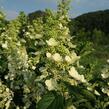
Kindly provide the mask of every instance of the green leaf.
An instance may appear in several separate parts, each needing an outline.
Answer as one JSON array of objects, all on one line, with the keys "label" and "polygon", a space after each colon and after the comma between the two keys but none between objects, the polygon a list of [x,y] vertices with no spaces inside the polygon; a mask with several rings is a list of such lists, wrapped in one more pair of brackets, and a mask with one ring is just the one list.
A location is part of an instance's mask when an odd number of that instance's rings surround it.
[{"label": "green leaf", "polygon": [[55,92],[54,93],[50,92],[48,94],[44,95],[42,99],[39,101],[38,105],[38,109],[63,109],[64,105],[64,97],[62,95],[58,94]]},{"label": "green leaf", "polygon": [[49,92],[48,94],[44,95],[42,99],[39,101],[38,105],[38,109],[48,109],[48,108],[52,103],[55,99],[55,98],[54,94]]},{"label": "green leaf", "polygon": [[80,93],[87,99],[90,101],[91,101],[95,102],[96,100],[96,96],[95,98],[94,94],[87,90],[83,89],[82,89]]},{"label": "green leaf", "polygon": [[64,97],[61,95],[57,94],[56,93],[54,102],[50,105],[48,109],[63,109],[64,105]]}]

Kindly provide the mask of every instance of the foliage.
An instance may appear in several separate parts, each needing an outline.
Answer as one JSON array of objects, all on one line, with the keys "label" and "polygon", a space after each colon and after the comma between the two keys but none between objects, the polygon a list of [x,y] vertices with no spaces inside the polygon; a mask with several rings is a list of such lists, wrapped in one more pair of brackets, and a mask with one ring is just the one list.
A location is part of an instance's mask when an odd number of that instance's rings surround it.
[{"label": "foliage", "polygon": [[43,17],[47,14],[43,11],[39,11],[41,10],[33,12],[29,14],[28,13],[28,18],[30,22],[31,22],[36,19],[40,17]]},{"label": "foliage", "polygon": [[[109,106],[109,91],[108,86],[109,76],[108,63],[99,70],[95,69],[98,67],[99,60],[95,60],[91,53],[94,53],[93,43],[89,39],[86,43],[85,38],[80,42],[79,37],[83,37],[89,35],[82,31],[77,34],[78,38],[71,37],[69,29],[69,24],[70,20],[68,16],[69,4],[69,0],[66,1],[59,4],[57,12],[54,12],[48,9],[45,10],[46,16],[41,17],[34,20],[31,23],[27,17],[22,11],[19,15],[15,20],[9,21],[9,23],[2,26],[0,28],[3,31],[0,31],[0,108],[11,109],[61,109],[107,109]],[[95,30],[95,35],[97,35],[102,34]],[[2,20],[0,20],[3,23],[4,18],[2,16]],[[92,59],[88,60],[91,55]],[[75,40],[76,46],[74,43]]]},{"label": "foliage", "polygon": [[103,11],[99,11],[87,13],[79,16],[73,19],[72,18],[72,22],[76,22],[76,25],[75,26],[79,29],[77,30],[84,28],[85,28],[86,31],[92,31],[96,28],[98,30],[100,30],[106,33],[109,33],[108,29],[109,31],[109,19],[108,21],[109,17],[109,10],[105,10]]}]

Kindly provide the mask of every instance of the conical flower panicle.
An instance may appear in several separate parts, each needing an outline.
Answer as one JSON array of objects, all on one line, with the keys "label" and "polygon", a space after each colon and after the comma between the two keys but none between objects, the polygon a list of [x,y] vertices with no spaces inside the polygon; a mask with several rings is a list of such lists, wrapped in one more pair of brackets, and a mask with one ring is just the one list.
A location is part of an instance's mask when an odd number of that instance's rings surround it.
[{"label": "conical flower panicle", "polygon": [[[43,30],[44,32],[43,37],[44,35],[44,40],[43,40],[45,43],[43,50],[45,55],[42,55],[43,57],[41,61],[42,62],[44,63],[42,67],[46,67],[46,71],[49,73],[45,76],[48,78],[50,78],[50,83],[51,81],[52,80],[59,81],[63,80],[70,83],[69,78],[70,80],[71,76],[68,72],[69,72],[71,67],[74,67],[75,63],[81,58],[75,53],[74,49],[76,46],[71,43],[72,38],[71,38],[70,34],[68,26],[67,28],[68,20],[66,19],[69,19],[66,13],[68,12],[65,12],[64,14],[64,5],[66,5],[67,4],[62,4],[57,12],[53,14],[49,12],[49,15],[45,17],[44,21],[45,21],[43,25],[44,26]],[[72,79],[74,79],[76,81],[86,82],[83,75],[79,75],[78,73],[76,80],[72,75]],[[60,10],[63,11],[63,15],[60,11]],[[46,85],[47,87],[47,83],[48,83],[47,81]],[[60,87],[59,91],[61,89]],[[68,77],[67,79],[65,78]],[[56,84],[58,85],[57,82]],[[73,73],[72,71],[71,73]],[[51,89],[53,89],[52,87]],[[40,64],[40,61],[39,62]],[[75,70],[76,72],[76,69]],[[62,73],[63,72],[65,73]],[[43,73],[42,74],[43,76]],[[47,80],[48,82],[48,79]]]},{"label": "conical flower panicle", "polygon": [[[33,102],[33,101],[37,104],[41,99],[42,101],[44,95],[50,91],[54,91],[56,93],[58,92],[64,95],[65,93],[63,92],[67,92],[69,94],[68,90],[68,86],[64,83],[66,83],[70,85],[76,85],[76,86],[80,83],[85,83],[86,81],[84,77],[84,75],[80,75],[76,69],[77,65],[76,64],[80,57],[75,53],[74,49],[76,46],[71,42],[72,38],[70,35],[70,32],[68,27],[69,19],[68,14],[67,16],[68,10],[68,5],[69,1],[62,2],[64,3],[59,4],[57,12],[52,12],[51,10],[47,10],[45,11],[46,15],[42,18],[34,20],[32,23],[28,22],[27,26],[25,23],[25,19],[22,23],[21,19],[23,19],[22,16],[16,20],[12,21],[8,24],[7,29],[3,34],[2,32],[2,37],[0,37],[0,45],[2,49],[6,54],[7,64],[7,69],[8,69],[7,73],[4,77],[7,83],[9,83],[9,88],[11,88],[13,92],[17,90],[22,90],[22,101],[26,107],[27,108],[29,108]],[[25,27],[22,26],[24,25]]]}]

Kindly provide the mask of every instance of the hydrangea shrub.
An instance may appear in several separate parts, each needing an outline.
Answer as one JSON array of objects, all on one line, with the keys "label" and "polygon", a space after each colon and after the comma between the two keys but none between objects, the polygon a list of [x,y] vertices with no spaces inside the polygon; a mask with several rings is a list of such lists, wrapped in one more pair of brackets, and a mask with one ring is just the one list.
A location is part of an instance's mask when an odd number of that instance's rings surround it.
[{"label": "hydrangea shrub", "polygon": [[[69,27],[68,29],[68,24],[70,21],[68,14],[69,6],[68,8],[69,1],[64,1],[58,5],[57,13],[50,10],[45,10],[46,16],[35,20],[31,23],[29,22],[27,17],[22,12],[17,19],[11,21],[5,26],[4,30],[0,32],[0,108],[12,109],[16,108],[17,109],[74,109],[85,108],[92,109],[97,109],[96,106],[100,107],[103,105],[104,109],[108,104],[108,87],[103,87],[101,90],[106,97],[105,102],[105,107],[104,104],[98,105],[102,102],[97,101],[101,95],[95,87],[98,85],[100,87],[97,83],[94,84],[87,80],[84,73],[81,73],[81,67],[79,64],[79,60],[81,57],[76,54],[75,50],[76,46],[72,42],[73,38],[70,34]],[[108,75],[106,72],[101,75],[101,78],[107,79]],[[97,95],[97,99],[96,98]]]}]

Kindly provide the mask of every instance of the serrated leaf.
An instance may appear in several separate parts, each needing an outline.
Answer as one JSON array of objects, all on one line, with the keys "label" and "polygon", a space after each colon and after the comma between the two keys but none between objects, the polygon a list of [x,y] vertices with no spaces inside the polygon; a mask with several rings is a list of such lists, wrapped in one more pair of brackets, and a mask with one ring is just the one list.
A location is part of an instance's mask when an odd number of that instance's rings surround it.
[{"label": "serrated leaf", "polygon": [[42,99],[39,101],[38,105],[38,109],[48,109],[48,108],[52,103],[55,99],[55,98],[54,94],[49,92],[48,94],[44,95]]},{"label": "serrated leaf", "polygon": [[64,97],[58,94],[57,95],[56,93],[54,102],[50,105],[48,109],[63,109],[64,105]]},{"label": "serrated leaf", "polygon": [[50,92],[44,96],[39,102],[38,105],[38,109],[63,109],[64,105],[64,97],[61,95],[56,93],[52,93],[52,91],[50,94]]}]

